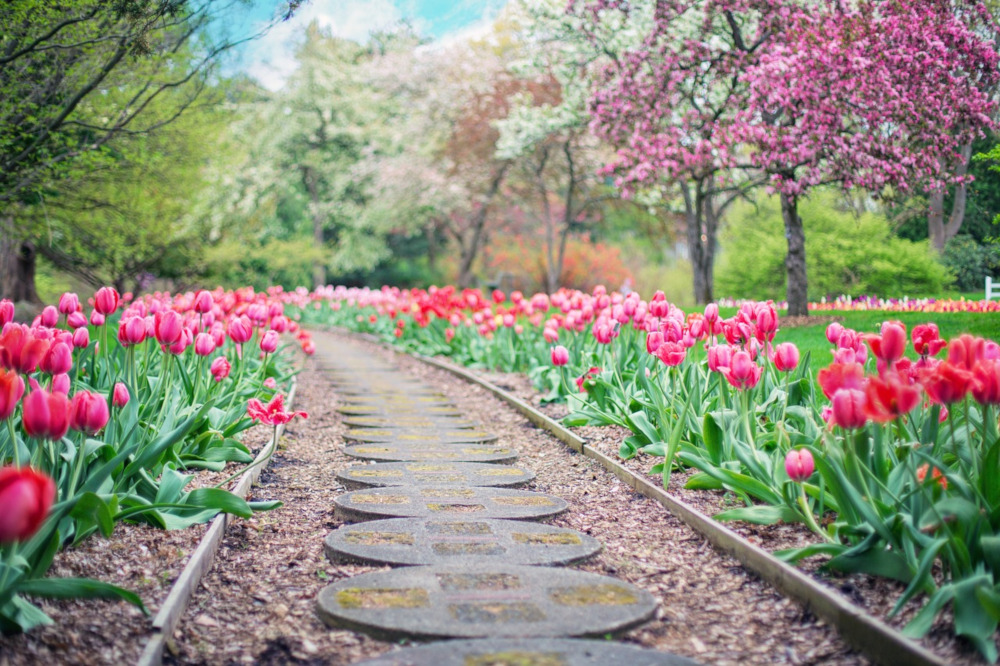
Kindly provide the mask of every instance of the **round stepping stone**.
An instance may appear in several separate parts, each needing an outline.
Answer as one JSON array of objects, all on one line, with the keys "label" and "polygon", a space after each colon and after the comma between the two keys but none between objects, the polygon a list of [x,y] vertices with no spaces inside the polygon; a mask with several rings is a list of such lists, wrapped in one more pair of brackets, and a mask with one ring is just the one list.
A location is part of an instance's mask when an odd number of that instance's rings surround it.
[{"label": "round stepping stone", "polygon": [[452,462],[475,462],[504,464],[514,462],[518,456],[517,452],[512,448],[489,445],[474,445],[449,444],[429,445],[385,443],[367,443],[344,447],[343,451],[347,456],[365,460],[392,462],[404,462],[408,461],[419,462],[431,461]]},{"label": "round stepping stone", "polygon": [[677,655],[605,641],[572,639],[516,639],[503,639],[455,640],[423,646],[406,648],[383,655],[375,659],[357,663],[357,666],[487,666],[501,665],[531,666],[700,666],[697,662]]},{"label": "round stepping stone", "polygon": [[372,465],[353,465],[337,474],[337,479],[348,487],[355,488],[375,486],[438,486],[485,487],[489,486],[502,487],[523,485],[535,478],[535,474],[528,470],[513,466],[479,463],[402,462],[400,463],[380,463]]},{"label": "round stepping stone", "polygon": [[554,496],[528,491],[488,487],[463,488],[457,487],[385,487],[354,491],[341,495],[334,500],[337,516],[343,520],[358,521],[395,517],[436,518],[487,518],[538,519],[554,515],[566,510],[568,506],[565,500]]},{"label": "round stepping stone", "polygon": [[324,542],[327,558],[334,560],[360,561],[377,565],[421,565],[449,563],[459,565],[472,561],[524,565],[560,565],[582,560],[599,552],[601,545],[596,539],[574,530],[544,524],[510,520],[448,520],[399,518],[343,526],[329,534]]},{"label": "round stepping stone", "polygon": [[473,429],[478,426],[471,421],[459,419],[455,417],[433,417],[421,415],[409,415],[381,416],[376,415],[372,416],[349,416],[344,418],[343,422],[350,427],[375,428],[441,428],[464,429]]},{"label": "round stepping stone", "polygon": [[498,440],[496,435],[482,431],[438,428],[408,429],[394,428],[396,429],[359,428],[349,430],[343,435],[346,440],[361,442],[384,442],[426,444],[463,443],[490,443]]},{"label": "round stepping stone", "polygon": [[377,404],[394,405],[398,404],[403,405],[423,405],[427,404],[440,405],[451,405],[446,398],[435,396],[396,395],[380,394],[376,392],[371,392],[363,395],[357,394],[350,396],[345,396],[344,402],[354,404]]},{"label": "round stepping stone", "polygon": [[393,405],[357,403],[342,403],[334,408],[337,412],[347,415],[374,415],[391,416],[399,414],[442,416],[464,416],[464,413],[451,406],[421,405]]},{"label": "round stepping stone", "polygon": [[506,565],[435,565],[422,567],[408,567],[359,575],[328,586],[318,594],[317,612],[328,625],[353,629],[387,640],[404,638],[429,640],[442,638],[599,636],[623,631],[649,620],[656,608],[656,600],[644,590],[609,577],[567,569]]}]

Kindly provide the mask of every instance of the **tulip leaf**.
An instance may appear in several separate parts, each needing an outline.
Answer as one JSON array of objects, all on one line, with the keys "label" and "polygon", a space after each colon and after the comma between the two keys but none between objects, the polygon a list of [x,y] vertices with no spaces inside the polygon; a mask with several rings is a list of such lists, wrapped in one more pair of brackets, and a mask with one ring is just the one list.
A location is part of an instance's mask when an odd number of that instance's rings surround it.
[{"label": "tulip leaf", "polygon": [[715,416],[711,413],[705,413],[702,424],[702,435],[705,443],[705,447],[711,461],[717,465],[722,462],[724,447],[724,432],[717,422]]},{"label": "tulip leaf", "polygon": [[279,508],[283,506],[283,502],[279,500],[272,500],[270,501],[254,501],[248,502],[248,506],[255,512],[262,511],[270,511]]},{"label": "tulip leaf", "polygon": [[251,517],[253,512],[245,501],[227,490],[216,488],[200,488],[192,491],[185,497],[185,503],[193,506],[217,509],[232,514],[245,518]]},{"label": "tulip leaf", "polygon": [[139,596],[133,592],[111,584],[87,578],[43,578],[22,581],[17,584],[17,589],[20,594],[46,598],[70,599],[75,598],[99,598],[124,600],[138,607],[145,615],[150,615]]},{"label": "tulip leaf", "polygon": [[79,496],[70,513],[79,523],[77,527],[78,532],[86,531],[92,526],[96,526],[104,537],[110,537],[114,527],[114,518],[111,508],[104,499],[92,492],[87,492]]},{"label": "tulip leaf", "polygon": [[912,581],[913,571],[908,562],[898,553],[882,549],[871,549],[866,552],[855,555],[842,554],[831,559],[826,566],[847,573],[866,573],[881,576],[906,583]]},{"label": "tulip leaf", "polygon": [[720,521],[728,521],[735,520],[764,525],[771,525],[781,521],[788,523],[802,522],[802,517],[797,511],[787,506],[774,506],[762,505],[760,506],[744,507],[728,510],[715,515],[714,519]]}]

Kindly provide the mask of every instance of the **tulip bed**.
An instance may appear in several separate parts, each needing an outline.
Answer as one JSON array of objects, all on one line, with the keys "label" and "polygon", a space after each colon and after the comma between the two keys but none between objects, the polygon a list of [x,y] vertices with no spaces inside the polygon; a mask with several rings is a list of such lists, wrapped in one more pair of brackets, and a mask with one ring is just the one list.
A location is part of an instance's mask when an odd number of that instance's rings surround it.
[{"label": "tulip bed", "polygon": [[892,614],[914,599],[923,606],[903,631],[912,637],[924,636],[944,608],[951,607],[955,633],[969,640],[987,660],[997,660],[996,631],[1000,615],[1000,446],[997,409],[1000,404],[1000,345],[968,334],[943,340],[933,321],[908,328],[898,321],[885,321],[877,331],[854,331],[834,322],[825,330],[831,357],[812,360],[824,366],[814,375],[794,344],[780,341],[778,316],[773,303],[742,302],[723,318],[716,303],[701,312],[684,313],[657,294],[650,301],[597,288],[592,294],[563,290],[551,295],[491,294],[448,288],[409,291],[332,288],[286,294],[286,301],[299,309],[303,321],[332,324],[378,335],[408,350],[427,355],[446,355],[466,365],[527,373],[548,399],[569,402],[568,425],[617,424],[633,432],[621,443],[620,456],[630,459],[640,452],[663,458],[653,469],[667,486],[675,469],[695,470],[686,487],[726,491],[743,505],[715,516],[720,520],[801,523],[815,535],[812,545],[776,553],[791,562],[819,554],[829,569],[892,578],[905,585]]},{"label": "tulip bed", "polygon": [[[98,291],[86,310],[75,294],[65,293],[56,306],[47,306],[31,325],[15,323],[13,303],[0,301],[0,481],[0,630],[8,634],[51,622],[29,597],[101,597],[123,599],[145,610],[140,598],[127,590],[95,580],[44,577],[57,552],[98,532],[108,537],[117,521],[144,522],[163,529],[178,529],[206,521],[222,512],[248,517],[255,511],[276,508],[277,502],[248,503],[225,488],[254,458],[237,437],[256,421],[274,426],[302,413],[287,413],[281,393],[293,374],[288,353],[297,345],[279,340],[281,333],[293,334],[304,352],[313,352],[309,335],[284,316],[280,292],[258,294],[249,289],[168,295],[158,293],[135,299],[106,286]],[[235,466],[236,474],[188,490],[200,469],[225,475],[228,466]]]}]

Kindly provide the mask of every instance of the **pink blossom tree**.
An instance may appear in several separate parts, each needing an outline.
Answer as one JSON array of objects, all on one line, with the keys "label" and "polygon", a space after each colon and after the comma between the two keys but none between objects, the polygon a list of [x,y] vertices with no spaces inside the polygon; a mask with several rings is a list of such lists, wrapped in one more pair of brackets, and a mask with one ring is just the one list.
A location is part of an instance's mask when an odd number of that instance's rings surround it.
[{"label": "pink blossom tree", "polygon": [[995,90],[998,80],[995,23],[982,3],[964,0],[864,0],[850,3],[844,1],[806,8],[791,5],[783,12],[781,32],[740,76],[748,87],[747,103],[732,126],[732,140],[749,145],[751,164],[769,174],[772,186],[779,192],[787,240],[787,297],[790,314],[807,314],[807,280],[804,231],[797,210],[798,201],[817,185],[835,183],[847,190],[857,187],[877,195],[889,187],[902,191],[920,187],[931,193],[966,179],[967,145],[994,125]]}]

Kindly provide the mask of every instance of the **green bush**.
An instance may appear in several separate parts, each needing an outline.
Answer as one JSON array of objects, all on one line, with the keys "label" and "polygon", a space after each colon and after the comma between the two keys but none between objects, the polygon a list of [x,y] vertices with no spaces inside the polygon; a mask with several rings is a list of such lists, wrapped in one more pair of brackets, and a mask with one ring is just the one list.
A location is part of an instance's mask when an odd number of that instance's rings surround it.
[{"label": "green bush", "polygon": [[962,291],[977,291],[983,288],[985,275],[997,276],[1000,265],[1000,247],[996,244],[980,244],[972,236],[961,234],[948,241],[942,256],[942,261],[956,276],[956,288]]},{"label": "green bush", "polygon": [[[927,241],[913,242],[894,236],[885,217],[871,213],[856,214],[844,209],[835,191],[818,191],[800,203],[799,210],[805,227],[807,267],[810,300],[845,294],[856,296],[867,294],[888,297],[932,295],[944,289],[954,280],[948,269],[937,260]],[[742,203],[735,205],[727,217],[721,240],[722,253],[716,271],[716,293],[721,296],[779,300],[785,298],[786,274],[784,262],[787,249],[778,196],[761,196],[756,203]]]}]

